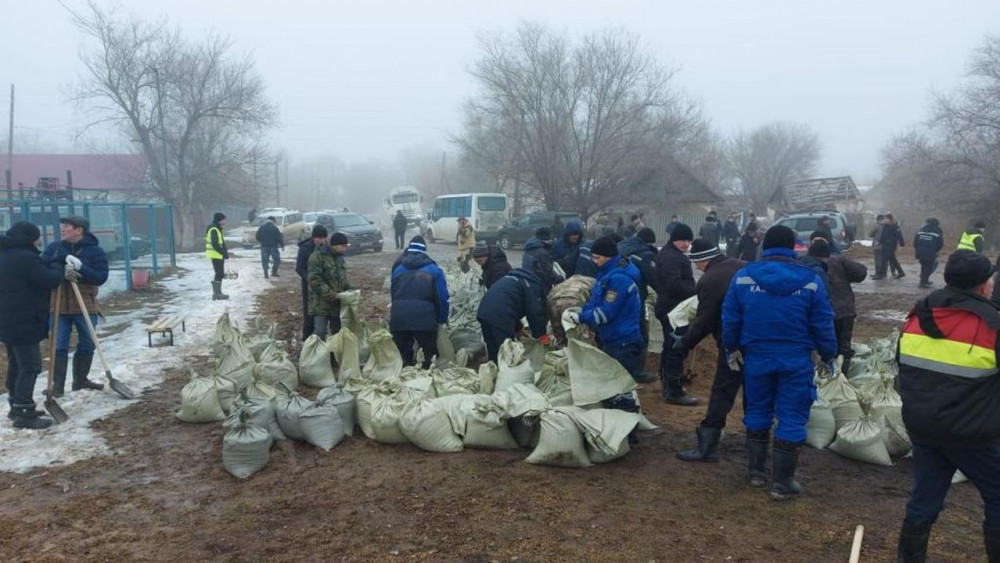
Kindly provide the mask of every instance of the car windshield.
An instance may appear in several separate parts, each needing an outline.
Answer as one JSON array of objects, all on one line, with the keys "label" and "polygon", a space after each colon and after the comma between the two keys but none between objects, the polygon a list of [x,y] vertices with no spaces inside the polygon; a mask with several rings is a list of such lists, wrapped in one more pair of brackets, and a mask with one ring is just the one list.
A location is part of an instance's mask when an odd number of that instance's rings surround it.
[{"label": "car windshield", "polygon": [[303,214],[304,220],[306,222],[315,222],[317,218],[318,214],[319,213],[310,212],[308,212]]},{"label": "car windshield", "polygon": [[356,214],[345,214],[343,215],[338,215],[333,217],[333,223],[336,228],[360,226],[364,226],[369,224],[367,220],[363,216]]}]

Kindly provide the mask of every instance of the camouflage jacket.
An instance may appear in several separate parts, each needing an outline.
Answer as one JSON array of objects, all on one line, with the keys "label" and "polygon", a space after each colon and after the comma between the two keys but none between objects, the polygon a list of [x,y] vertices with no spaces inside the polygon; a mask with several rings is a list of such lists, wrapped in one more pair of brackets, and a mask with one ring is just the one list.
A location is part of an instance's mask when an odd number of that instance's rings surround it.
[{"label": "camouflage jacket", "polygon": [[337,294],[350,289],[347,278],[344,256],[335,251],[328,244],[316,249],[309,258],[307,280],[309,288],[308,305],[310,315],[323,315],[328,316],[339,315],[340,308]]}]

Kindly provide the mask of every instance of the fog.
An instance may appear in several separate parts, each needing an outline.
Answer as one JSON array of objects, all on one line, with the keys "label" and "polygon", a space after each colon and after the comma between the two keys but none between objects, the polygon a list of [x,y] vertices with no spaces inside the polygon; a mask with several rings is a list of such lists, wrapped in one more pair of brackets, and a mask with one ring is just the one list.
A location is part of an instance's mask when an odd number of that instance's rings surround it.
[{"label": "fog", "polygon": [[[1000,1],[980,0],[962,2],[897,0],[819,3],[790,0],[750,2],[531,2],[516,0],[492,3],[435,0],[348,2],[296,1],[254,3],[234,0],[174,0],[169,3],[121,2],[121,9],[151,19],[166,15],[193,39],[211,31],[232,37],[236,50],[251,53],[271,99],[278,107],[280,125],[272,132],[271,145],[283,151],[292,166],[336,159],[341,172],[365,163],[391,182],[414,181],[412,168],[401,164],[409,150],[435,155],[454,150],[447,140],[460,129],[460,105],[476,88],[467,71],[477,55],[476,35],[479,31],[511,29],[523,18],[543,22],[557,31],[581,35],[612,24],[639,34],[656,58],[679,71],[676,84],[697,101],[722,136],[780,119],[804,123],[818,133],[823,152],[817,171],[820,175],[852,174],[860,185],[878,179],[880,150],[890,137],[925,118],[931,92],[950,90],[961,77],[970,54],[1000,19]],[[20,151],[83,151],[129,145],[120,136],[99,128],[79,134],[86,120],[67,97],[81,73],[77,54],[83,40],[57,1],[5,2],[4,64],[0,66],[0,104],[7,109],[9,83],[16,83],[15,148]],[[288,176],[300,191],[307,175],[300,170]],[[83,8],[83,2],[65,0],[68,7]]]}]

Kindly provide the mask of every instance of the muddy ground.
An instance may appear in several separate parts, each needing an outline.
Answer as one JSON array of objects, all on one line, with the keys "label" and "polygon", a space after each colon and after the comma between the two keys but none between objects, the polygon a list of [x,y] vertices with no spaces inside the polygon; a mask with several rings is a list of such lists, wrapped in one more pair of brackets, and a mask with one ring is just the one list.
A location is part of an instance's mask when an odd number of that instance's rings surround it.
[{"label": "muddy ground", "polygon": [[[658,383],[641,389],[645,410],[662,429],[648,433],[627,457],[611,464],[584,469],[543,468],[525,463],[526,451],[434,454],[409,446],[380,445],[357,435],[327,453],[298,443],[283,443],[272,451],[269,467],[247,481],[236,481],[221,465],[221,424],[187,425],[173,417],[188,368],[168,372],[165,384],[127,409],[95,424],[118,453],[62,467],[40,468],[26,475],[0,474],[0,555],[4,560],[47,561],[190,560],[234,561],[367,560],[560,561],[846,561],[856,524],[866,526],[863,561],[891,561],[909,485],[910,461],[900,459],[894,467],[872,467],[808,448],[803,452],[800,471],[806,493],[796,502],[779,504],[745,485],[742,429],[738,411],[731,414],[719,464],[691,465],[675,459],[674,451],[691,445],[693,430],[705,409],[668,406],[659,401]],[[935,560],[980,561],[985,557],[980,538],[982,506],[976,490],[967,484],[954,487],[931,540]],[[914,274],[897,282],[866,282],[859,287],[859,337],[883,336],[900,323],[882,319],[884,311],[904,312],[919,294]],[[282,337],[290,338],[300,326],[298,280],[289,274],[275,281],[257,303],[261,315],[280,322]],[[355,285],[379,294],[366,302],[365,315],[383,315],[388,302],[380,287],[393,255],[351,257],[348,272]],[[712,358],[706,357],[695,366],[699,374],[690,387],[695,395],[705,400],[711,383]],[[207,355],[188,358],[195,370],[207,367]]]}]

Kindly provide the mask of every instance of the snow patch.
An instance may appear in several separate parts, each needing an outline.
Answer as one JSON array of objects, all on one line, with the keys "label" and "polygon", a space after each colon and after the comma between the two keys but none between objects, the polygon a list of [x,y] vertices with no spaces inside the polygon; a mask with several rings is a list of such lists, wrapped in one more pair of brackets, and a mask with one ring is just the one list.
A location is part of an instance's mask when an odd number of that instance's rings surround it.
[{"label": "snow patch", "polygon": [[891,310],[876,310],[867,312],[864,316],[874,319],[892,322],[905,322],[907,316],[906,312]]},{"label": "snow patch", "polygon": [[[228,310],[234,322],[246,327],[248,315],[252,312],[256,295],[268,286],[261,278],[259,261],[254,253],[226,262],[227,270],[239,272],[238,280],[223,280],[223,291],[231,297],[228,301],[211,301],[212,266],[202,253],[177,255],[178,274],[156,282],[168,291],[160,301],[148,303],[136,310],[109,316],[96,327],[114,375],[139,395],[163,383],[165,370],[183,366],[185,357],[205,352],[217,319]],[[95,357],[90,379],[105,384],[104,392],[70,391],[71,373],[67,377],[67,394],[57,401],[70,417],[69,421],[42,431],[14,429],[6,420],[0,426],[0,471],[23,473],[37,467],[66,464],[113,452],[99,432],[91,428],[91,423],[135,403],[121,398],[107,388],[99,358]],[[177,314],[186,314],[186,333],[178,331],[174,336],[175,346],[170,348],[168,339],[154,336],[154,348],[147,348],[146,324],[157,318]],[[47,383],[47,372],[43,372],[38,379],[34,396],[40,409]],[[109,335],[109,329],[121,330]]]}]

